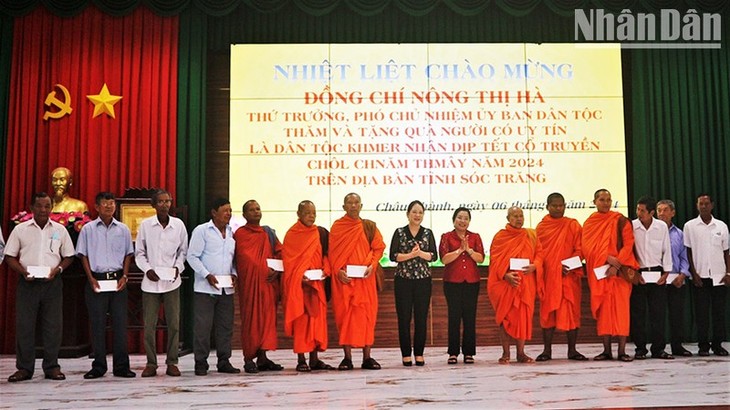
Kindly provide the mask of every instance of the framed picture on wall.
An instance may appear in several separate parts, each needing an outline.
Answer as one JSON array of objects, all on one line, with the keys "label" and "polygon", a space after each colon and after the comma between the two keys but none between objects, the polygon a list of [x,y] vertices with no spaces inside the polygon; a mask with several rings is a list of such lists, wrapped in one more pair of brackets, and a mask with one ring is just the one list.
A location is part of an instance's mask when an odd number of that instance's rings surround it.
[{"label": "framed picture on wall", "polygon": [[156,215],[156,211],[150,204],[150,200],[147,198],[117,198],[115,199],[117,206],[117,219],[128,227],[131,232],[132,240],[135,241],[138,229],[143,220],[152,216]]}]

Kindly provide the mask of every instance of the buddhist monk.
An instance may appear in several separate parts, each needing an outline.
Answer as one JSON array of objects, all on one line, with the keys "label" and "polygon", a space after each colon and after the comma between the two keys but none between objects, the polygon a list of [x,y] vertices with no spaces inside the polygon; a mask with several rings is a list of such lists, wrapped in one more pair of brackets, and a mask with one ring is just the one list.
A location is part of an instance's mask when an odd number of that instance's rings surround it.
[{"label": "buddhist monk", "polygon": [[[618,360],[628,362],[634,359],[625,352],[626,341],[630,328],[630,299],[632,284],[618,275],[622,267],[637,269],[638,264],[633,253],[634,239],[632,225],[628,219],[619,213],[611,210],[612,202],[611,193],[606,189],[599,189],[594,194],[594,203],[597,210],[584,222],[582,234],[582,250],[586,263],[587,276],[591,294],[591,309],[593,316],[597,321],[597,334],[603,337],[604,350],[594,360],[613,360],[611,348],[611,336],[618,336]],[[622,240],[619,245],[619,234]],[[605,269],[605,275],[601,272]]]},{"label": "buddhist monk", "polygon": [[559,193],[553,193],[548,196],[546,208],[548,213],[536,227],[537,235],[543,250],[543,266],[542,275],[538,276],[537,292],[540,303],[540,323],[543,335],[544,350],[535,360],[540,361],[552,360],[552,341],[555,329],[567,332],[568,350],[567,359],[583,361],[588,359],[576,350],[576,343],[581,313],[581,278],[584,274],[582,266],[571,270],[561,262],[567,259],[581,256],[581,227],[577,220],[564,216],[565,202],[563,195]]},{"label": "buddhist monk", "polygon": [[[326,230],[315,225],[316,213],[315,205],[310,201],[306,200],[299,203],[297,212],[298,220],[285,235],[282,254],[284,266],[284,274],[282,283],[284,311],[284,327],[286,335],[293,336],[293,350],[298,356],[297,372],[307,372],[314,370],[330,370],[334,368],[318,359],[318,352],[326,351],[328,342],[327,323],[327,301],[323,278],[329,275],[328,261],[322,245],[327,245],[328,235]],[[309,365],[304,354],[309,352]],[[314,279],[317,273],[321,273],[321,278]],[[310,272],[312,281],[304,272]]]},{"label": "buddhist monk", "polygon": [[[522,209],[518,207],[510,207],[507,216],[508,224],[496,234],[490,247],[490,262],[487,288],[490,301],[495,311],[495,319],[499,327],[499,332],[503,353],[499,360],[499,364],[510,364],[510,337],[516,341],[517,351],[516,358],[519,363],[532,363],[533,359],[524,352],[525,341],[532,337],[532,322],[536,289],[536,274],[542,270],[542,264],[539,257],[539,243],[534,229],[523,229],[524,217]],[[517,267],[510,267],[512,258],[527,259],[523,266]]]},{"label": "buddhist monk", "polygon": [[281,371],[283,367],[267,358],[266,350],[276,350],[277,344],[276,315],[280,289],[279,281],[281,272],[268,268],[267,259],[280,259],[282,246],[273,230],[267,226],[260,225],[262,214],[260,206],[256,200],[250,200],[243,204],[243,215],[246,220],[246,224],[237,229],[234,235],[236,246],[235,258],[238,275],[240,316],[241,314],[242,347],[244,358],[244,372],[249,373],[257,373],[261,371]]},{"label": "buddhist monk", "polygon": [[[372,221],[362,220],[359,215],[362,208],[360,196],[355,193],[348,193],[344,199],[343,209],[347,214],[335,221],[330,231],[329,244],[329,256],[331,271],[334,277],[332,281],[332,304],[339,333],[339,342],[343,347],[345,357],[338,366],[338,370],[353,370],[351,349],[354,347],[363,349],[362,369],[377,370],[381,368],[380,364],[370,356],[374,335],[378,306],[376,271],[385,246],[381,233]],[[348,277],[348,265],[364,267],[364,277]],[[371,237],[369,238],[364,227],[368,224]]]}]

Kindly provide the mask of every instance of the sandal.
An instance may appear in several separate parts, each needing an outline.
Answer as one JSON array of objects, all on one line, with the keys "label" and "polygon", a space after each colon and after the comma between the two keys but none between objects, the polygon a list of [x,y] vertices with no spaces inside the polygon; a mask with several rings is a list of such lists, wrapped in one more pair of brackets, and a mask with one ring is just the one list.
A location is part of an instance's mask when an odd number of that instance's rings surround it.
[{"label": "sandal", "polygon": [[474,364],[475,362],[473,356],[464,356],[464,360],[463,358],[465,364]]},{"label": "sandal", "polygon": [[540,362],[548,361],[552,359],[550,354],[542,353],[536,357],[535,361]]},{"label": "sandal", "polygon": [[457,357],[452,355],[452,356],[449,357],[447,363],[451,365],[459,363]]},{"label": "sandal", "polygon": [[371,357],[364,360],[361,366],[362,369],[375,370],[380,370],[381,368],[380,364],[374,359]]},{"label": "sandal", "polygon": [[588,358],[580,353],[577,353],[577,352],[567,357],[570,360],[580,361],[584,361],[588,360]]},{"label": "sandal", "polygon": [[510,357],[506,357],[502,356],[504,357],[500,357],[498,361],[499,364],[504,365],[510,364]]},{"label": "sandal", "polygon": [[310,365],[311,370],[315,371],[320,370],[334,370],[334,367],[318,359],[315,363]]},{"label": "sandal", "polygon": [[627,354],[621,354],[616,358],[620,361],[625,362],[632,362],[634,359],[630,356]]},{"label": "sandal", "polygon": [[604,352],[594,357],[593,360],[598,361],[612,360],[613,358],[611,354],[612,353]]},{"label": "sandal", "polygon": [[520,355],[522,356],[517,356],[517,362],[527,364],[535,362],[533,361],[535,360],[526,355]]},{"label": "sandal", "polygon": [[307,363],[303,361],[304,362],[298,362],[296,369],[297,372],[311,372],[311,369]]},{"label": "sandal", "polygon": [[342,371],[353,370],[354,367],[351,359],[347,358],[344,358],[341,362],[338,367],[338,370]]}]

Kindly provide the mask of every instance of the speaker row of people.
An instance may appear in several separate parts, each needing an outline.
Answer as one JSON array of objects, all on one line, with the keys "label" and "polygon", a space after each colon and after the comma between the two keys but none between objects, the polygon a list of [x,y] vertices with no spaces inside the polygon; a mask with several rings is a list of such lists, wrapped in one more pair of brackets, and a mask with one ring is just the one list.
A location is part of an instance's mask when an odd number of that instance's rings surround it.
[{"label": "speaker row of people", "polygon": [[[82,228],[76,250],[64,227],[49,220],[52,199],[45,193],[34,194],[30,203],[34,218],[15,227],[3,252],[11,269],[19,273],[17,296],[17,370],[8,380],[12,382],[30,379],[34,373],[35,318],[41,317],[44,351],[43,370],[47,379],[64,380],[57,360],[61,331],[62,293],[60,275],[77,255],[89,280],[85,294],[89,312],[94,360],[86,379],[102,377],[107,371],[105,343],[106,315],[111,317],[114,337],[113,374],[119,377],[136,377],[129,365],[126,337],[127,276],[132,256],[144,274],[142,285],[147,361],[142,377],[157,375],[156,328],[160,306],[164,306],[168,334],[166,375],[179,376],[178,359],[181,273],[186,260],[194,272],[194,350],[196,375],[207,375],[211,333],[215,334],[218,372],[240,373],[230,362],[233,325],[233,295],[238,288],[241,313],[244,371],[251,373],[284,369],[265,355],[276,348],[276,308],[282,294],[285,333],[293,338],[298,371],[334,369],[317,356],[328,347],[326,310],[329,295],[326,278],[330,279],[332,305],[344,357],[336,369],[353,370],[352,348],[362,348],[362,369],[380,369],[380,364],[371,356],[378,305],[377,286],[382,273],[378,262],[386,247],[374,222],[360,218],[361,197],[353,192],[344,198],[344,216],[334,222],[330,232],[315,225],[316,207],[310,200],[299,203],[296,223],[288,230],[282,245],[271,228],[261,225],[261,208],[255,200],[247,201],[242,208],[247,223],[234,233],[229,224],[232,211],[228,199],[216,199],[211,206],[211,220],[194,228],[189,243],[184,223],[169,214],[173,197],[161,189],[150,200],[157,213],[139,226],[135,248],[128,228],[113,217],[116,206],[113,193],[99,192],[94,203],[99,217]],[[659,201],[659,220],[654,219],[656,203],[643,197],[637,205],[637,219],[632,222],[611,209],[611,193],[601,188],[594,194],[595,211],[581,227],[576,220],[564,216],[565,204],[562,194],[549,195],[546,215],[535,230],[524,228],[524,216],[520,208],[509,208],[506,226],[493,238],[487,292],[496,314],[503,351],[498,363],[511,363],[510,344],[517,344],[516,362],[527,363],[534,361],[524,351],[525,342],[531,338],[535,298],[541,301],[540,321],[545,346],[537,361],[552,360],[552,339],[555,329],[567,332],[569,360],[588,360],[575,349],[580,322],[581,278],[586,275],[591,292],[591,309],[605,348],[594,360],[612,360],[611,338],[618,338],[618,360],[631,361],[624,344],[629,333],[636,344],[636,359],[646,358],[646,322],[652,323],[651,357],[673,359],[665,350],[663,320],[669,298],[673,355],[691,355],[682,345],[684,281],[691,278],[696,292],[696,317],[700,355],[728,355],[721,345],[724,335],[724,305],[726,286],[730,284],[727,225],[712,217],[713,199],[704,193],[697,198],[698,217],[686,223],[684,235],[673,223],[674,203]],[[396,263],[394,286],[403,366],[423,366],[427,316],[431,293],[430,263],[439,257],[444,264],[444,292],[448,307],[448,364],[457,364],[460,352],[466,365],[474,363],[476,343],[476,310],[480,279],[478,266],[486,255],[479,234],[469,230],[471,210],[459,207],[453,214],[454,230],[443,234],[437,251],[433,231],[422,226],[424,205],[415,200],[407,208],[408,225],[394,231],[389,257]],[[657,283],[645,283],[643,276],[658,272]],[[712,307],[713,340],[709,340],[709,309]],[[667,287],[668,272],[681,273]],[[651,320],[643,315],[649,303]],[[411,320],[414,324],[413,342],[410,333]],[[577,266],[566,262],[578,258]],[[279,258],[281,266],[270,265]]]}]

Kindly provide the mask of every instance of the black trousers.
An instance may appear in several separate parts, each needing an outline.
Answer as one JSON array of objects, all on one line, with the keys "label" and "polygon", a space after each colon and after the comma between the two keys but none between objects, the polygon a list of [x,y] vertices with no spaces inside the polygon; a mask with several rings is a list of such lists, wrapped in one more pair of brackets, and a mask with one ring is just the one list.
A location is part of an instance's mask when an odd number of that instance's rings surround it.
[{"label": "black trousers", "polygon": [[89,314],[89,319],[91,327],[91,340],[94,360],[91,367],[105,373],[107,369],[106,350],[106,334],[107,312],[111,318],[113,347],[113,372],[129,370],[130,366],[127,343],[127,309],[128,291],[126,287],[118,292],[103,292],[95,293],[88,282],[85,288],[85,298]]},{"label": "black trousers", "polygon": [[677,353],[682,347],[682,342],[686,340],[684,336],[685,320],[685,305],[686,295],[692,286],[691,281],[685,279],[685,285],[680,288],[676,288],[670,284],[667,287],[667,295],[669,318],[670,340],[672,351]]},{"label": "black trousers", "polygon": [[234,319],[234,302],[233,295],[218,295],[194,292],[194,342],[193,346],[195,362],[195,367],[208,369],[207,361],[210,351],[211,331],[214,334],[218,367],[229,362],[232,352],[231,344]]},{"label": "black trousers", "polygon": [[[651,354],[659,354],[666,348],[665,331],[667,300],[666,285],[658,285],[654,283],[633,285],[630,301],[630,335],[636,347],[636,352],[646,354],[647,334],[647,327],[650,329]],[[649,315],[647,318],[647,309]]]},{"label": "black trousers", "polygon": [[[464,355],[476,355],[476,319],[477,303],[480,283],[470,283],[464,282],[460,283],[444,282],[444,294],[447,302],[448,312],[448,354],[456,356],[460,353],[460,348]],[[459,331],[463,322],[463,334],[460,341]]]},{"label": "black trousers", "polygon": [[[712,347],[720,347],[725,337],[725,302],[727,290],[726,286],[712,286],[712,279],[702,279],[702,288],[693,287],[695,294],[694,293],[698,342],[698,346],[700,350],[706,350],[710,348],[710,340],[712,340]],[[710,319],[710,309],[712,313],[712,339],[710,339],[709,331]]]},{"label": "black trousers", "polygon": [[414,324],[413,341],[413,352],[415,356],[423,356],[426,340],[427,321],[430,303],[432,287],[431,278],[415,279],[408,279],[398,276],[394,276],[394,285],[395,303],[398,322],[399,341],[401,352],[403,357],[407,357],[411,355],[411,333],[410,331],[412,319]]},{"label": "black trousers", "polygon": [[58,356],[62,339],[63,319],[63,284],[61,275],[57,275],[52,281],[37,280],[27,281],[19,275],[19,279],[16,291],[16,368],[27,370],[32,376],[35,365],[35,338],[36,322],[40,318],[43,348],[44,349],[42,367],[45,374],[60,367],[58,363]]}]

